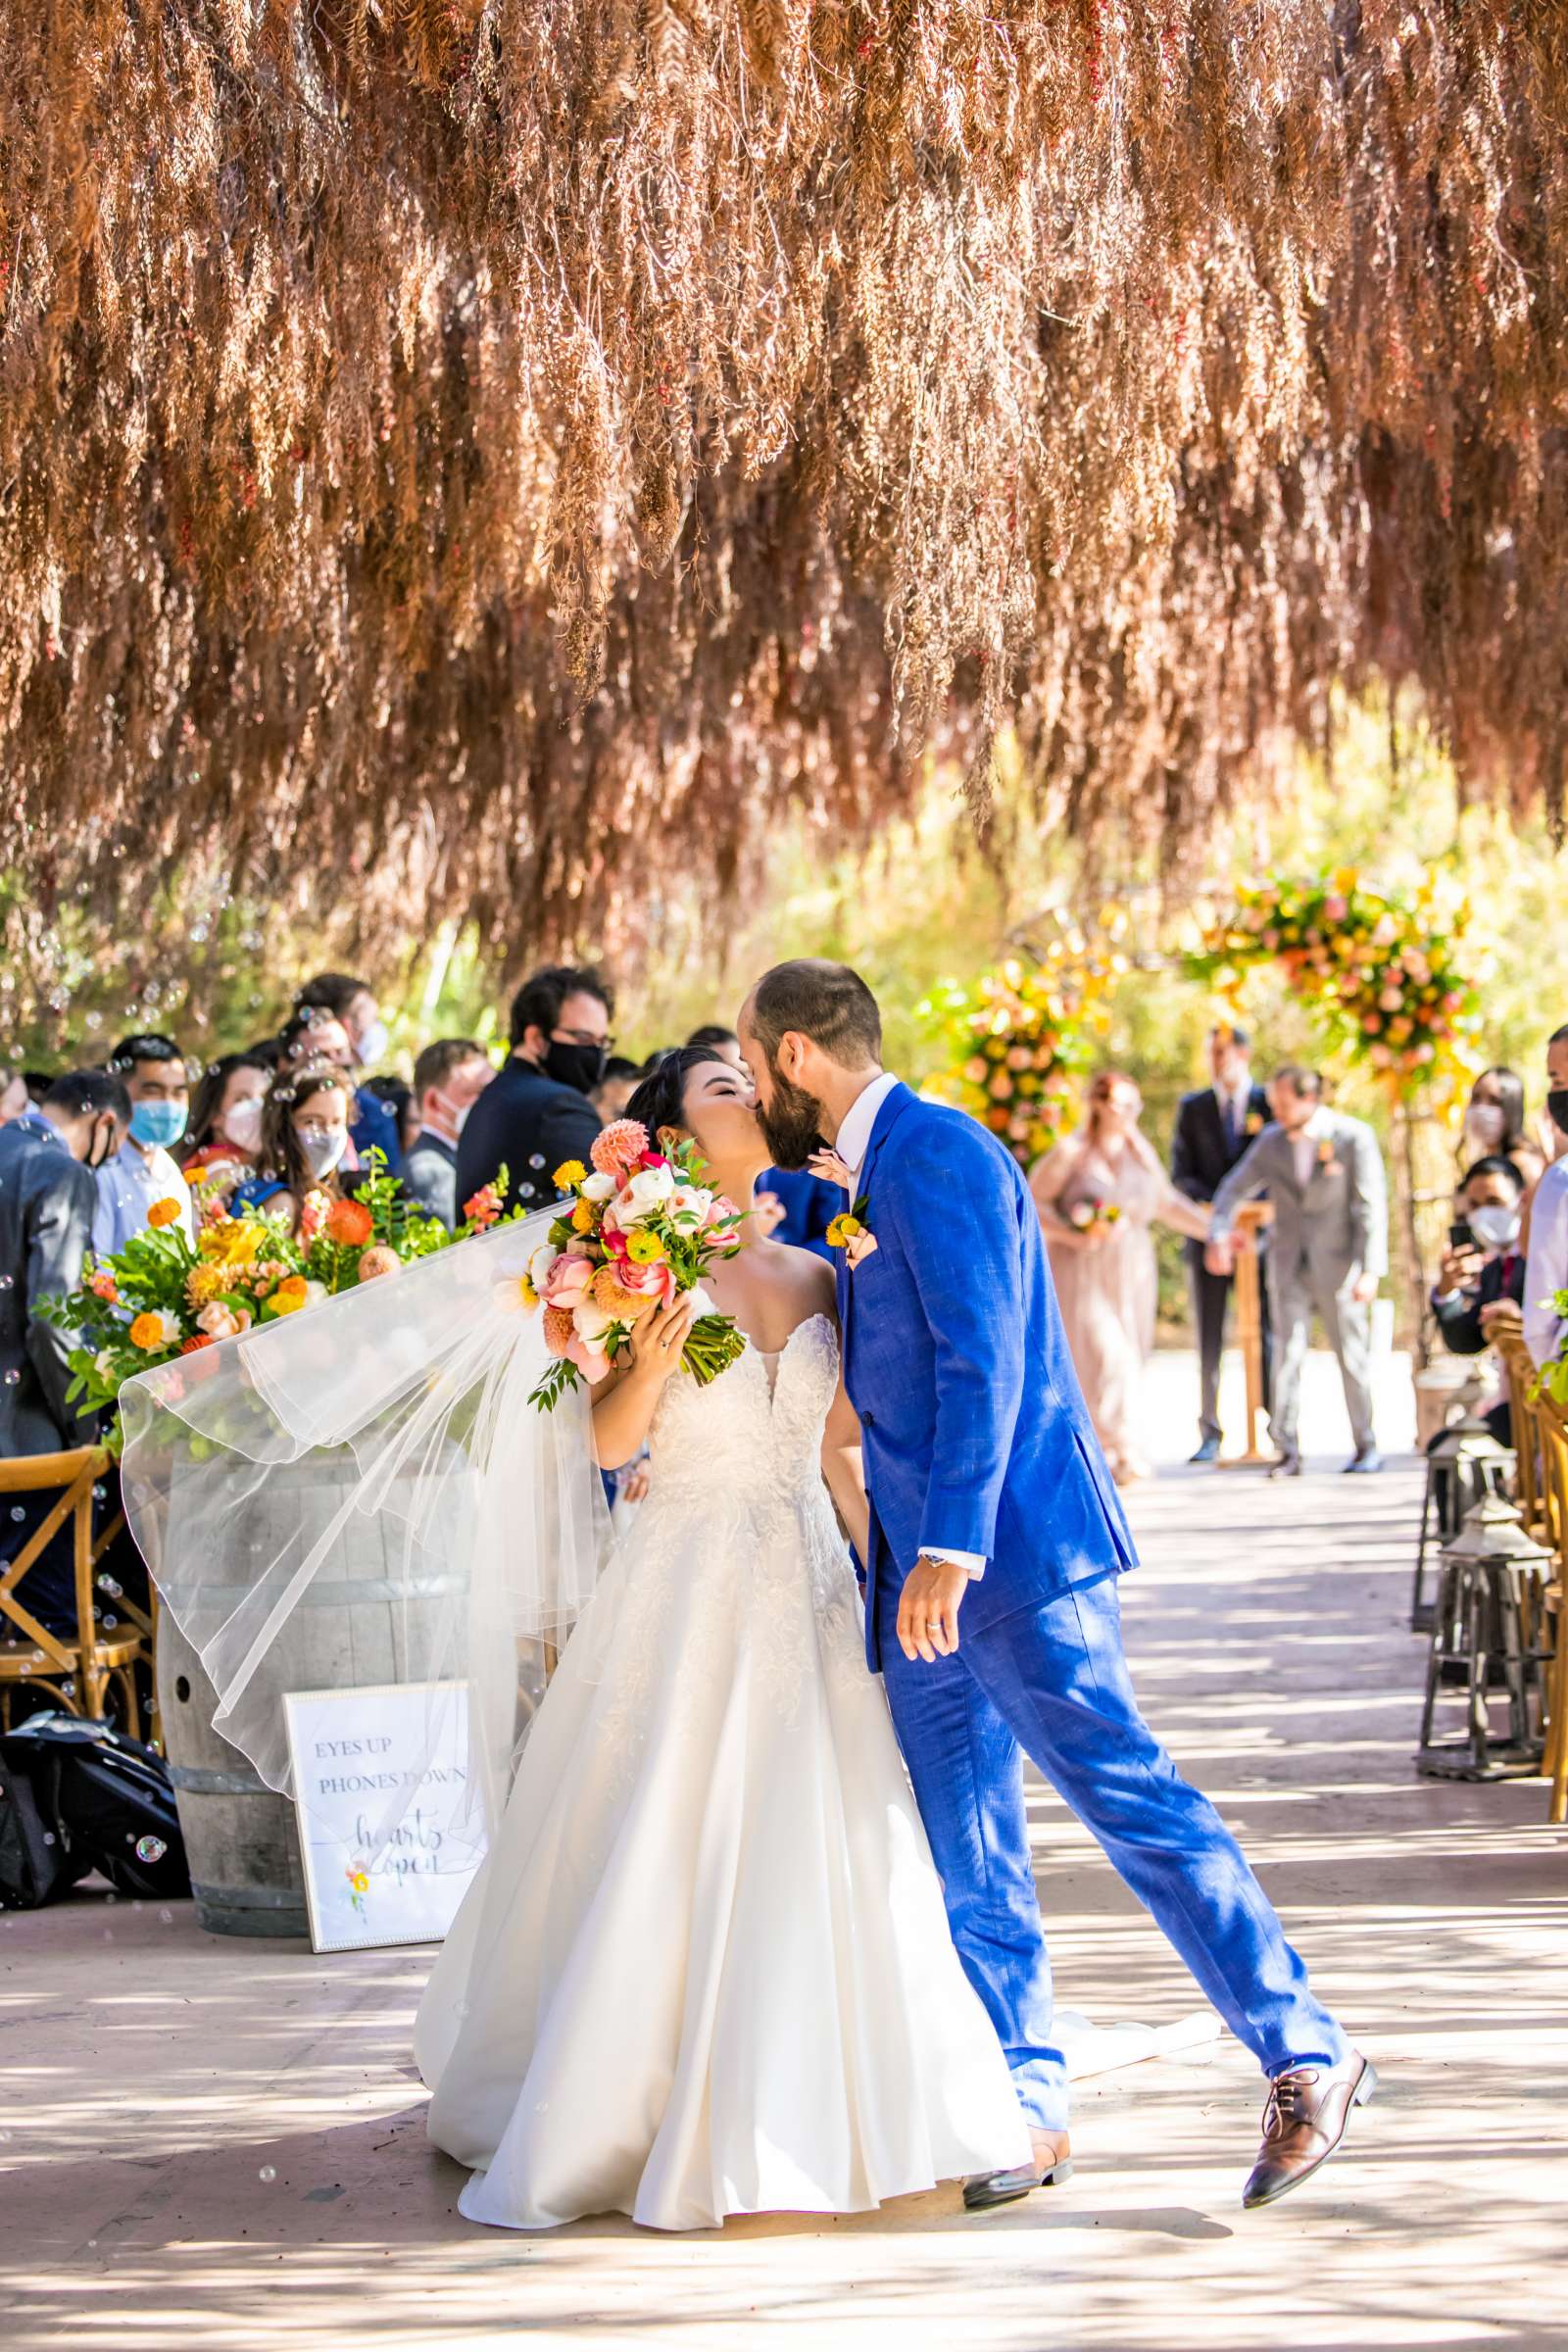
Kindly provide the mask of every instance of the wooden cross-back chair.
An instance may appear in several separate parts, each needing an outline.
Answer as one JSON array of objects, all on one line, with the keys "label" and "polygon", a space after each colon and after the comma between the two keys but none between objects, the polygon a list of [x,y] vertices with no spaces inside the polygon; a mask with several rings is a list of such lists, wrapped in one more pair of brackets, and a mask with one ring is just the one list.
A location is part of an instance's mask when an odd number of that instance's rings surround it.
[{"label": "wooden cross-back chair", "polygon": [[1556,1826],[1568,1819],[1568,1615],[1565,1611],[1565,1585],[1568,1581],[1568,1416],[1552,1398],[1541,1395],[1533,1403],[1539,1434],[1543,1502],[1547,1531],[1545,1539],[1553,1553],[1553,1570],[1544,1593],[1545,1607],[1555,1620],[1553,1651],[1545,1666],[1547,1727],[1543,1770],[1551,1783],[1548,1818]]},{"label": "wooden cross-back chair", "polygon": [[[118,1684],[123,1705],[123,1728],[135,1738],[142,1734],[134,1668],[152,1660],[152,1627],[146,1614],[122,1597],[117,1610],[127,1622],[106,1629],[94,1616],[96,1567],[123,1520],[118,1519],[95,1544],[92,1529],[93,1489],[110,1472],[110,1456],[101,1448],[87,1447],[46,1454],[0,1459],[0,1496],[55,1493],[55,1499],[13,1560],[0,1571],[0,1724],[10,1726],[12,1687],[29,1686],[46,1690],[60,1707],[83,1718],[102,1721],[111,1685]],[[69,1636],[49,1632],[26,1605],[24,1583],[57,1534],[69,1524],[73,1543],[75,1630]]]}]

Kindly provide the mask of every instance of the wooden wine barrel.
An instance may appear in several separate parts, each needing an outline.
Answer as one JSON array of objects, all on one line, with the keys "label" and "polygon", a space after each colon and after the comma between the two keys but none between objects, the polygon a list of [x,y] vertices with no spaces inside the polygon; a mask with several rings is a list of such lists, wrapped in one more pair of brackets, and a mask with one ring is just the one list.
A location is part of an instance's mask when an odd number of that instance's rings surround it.
[{"label": "wooden wine barrel", "polygon": [[[244,1755],[212,1728],[218,1697],[195,1650],[165,1607],[159,1617],[157,1678],[166,1759],[175,1794],[200,1925],[217,1936],[305,1936],[309,1932],[294,1803],[266,1786]],[[411,1650],[417,1661],[434,1613],[461,1586],[455,1575],[431,1575],[407,1590],[398,1534],[373,1516],[354,1517],[343,1531],[333,1559],[324,1564],[277,1639],[280,1691],[373,1686],[408,1679]],[[335,1480],[325,1476],[318,1455],[313,1465],[278,1467],[231,1526],[236,1571],[250,1558],[265,1565],[305,1527],[324,1531],[359,1474],[347,1460]],[[233,1585],[210,1592],[219,1612],[228,1597],[237,1605],[247,1589],[238,1574]]]}]

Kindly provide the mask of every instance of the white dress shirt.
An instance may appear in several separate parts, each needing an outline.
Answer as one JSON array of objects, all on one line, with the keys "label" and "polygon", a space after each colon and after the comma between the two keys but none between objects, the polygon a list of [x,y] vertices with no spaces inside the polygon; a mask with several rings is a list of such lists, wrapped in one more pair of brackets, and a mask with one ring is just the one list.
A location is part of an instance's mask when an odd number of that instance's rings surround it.
[{"label": "white dress shirt", "polygon": [[877,1117],[884,1102],[901,1082],[895,1073],[882,1072],[868,1084],[851,1106],[841,1123],[834,1149],[847,1166],[858,1176],[864,1162]]},{"label": "white dress shirt", "polygon": [[[834,1148],[842,1160],[858,1178],[865,1159],[875,1123],[884,1102],[901,1082],[895,1073],[884,1072],[868,1083],[841,1121]],[[964,1570],[971,1580],[978,1581],[984,1573],[986,1557],[943,1545],[926,1545],[923,1556],[939,1559]]]},{"label": "white dress shirt", "polygon": [[1564,1327],[1553,1305],[1554,1293],[1568,1288],[1568,1159],[1553,1161],[1543,1173],[1533,1198],[1523,1301],[1523,1335],[1535,1364],[1541,1366],[1555,1356]]},{"label": "white dress shirt", "polygon": [[172,1198],[178,1202],[187,1239],[195,1240],[191,1190],[173,1157],[160,1146],[146,1151],[127,1136],[121,1150],[97,1171],[98,1202],[93,1221],[92,1246],[99,1258],[121,1250],[131,1238],[148,1229],[148,1210],[156,1201]]}]

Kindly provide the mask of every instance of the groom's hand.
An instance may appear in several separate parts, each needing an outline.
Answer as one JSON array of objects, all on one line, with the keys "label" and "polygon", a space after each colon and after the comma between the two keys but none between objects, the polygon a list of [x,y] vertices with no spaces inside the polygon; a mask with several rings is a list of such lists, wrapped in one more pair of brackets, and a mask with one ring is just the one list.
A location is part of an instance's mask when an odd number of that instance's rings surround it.
[{"label": "groom's hand", "polygon": [[903,1586],[897,1623],[897,1637],[906,1658],[935,1662],[936,1656],[956,1654],[959,1646],[958,1612],[970,1579],[963,1568],[922,1555]]}]

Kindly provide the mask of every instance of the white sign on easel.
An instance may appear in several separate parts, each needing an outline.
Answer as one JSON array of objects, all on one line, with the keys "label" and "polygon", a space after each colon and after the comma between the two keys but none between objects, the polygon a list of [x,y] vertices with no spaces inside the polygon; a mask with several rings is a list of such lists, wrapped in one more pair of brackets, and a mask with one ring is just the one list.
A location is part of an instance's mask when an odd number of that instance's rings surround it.
[{"label": "white sign on easel", "polygon": [[483,1855],[483,1831],[468,1796],[467,1686],[410,1683],[287,1693],[284,1701],[312,1946],[317,1952],[443,1940]]}]

